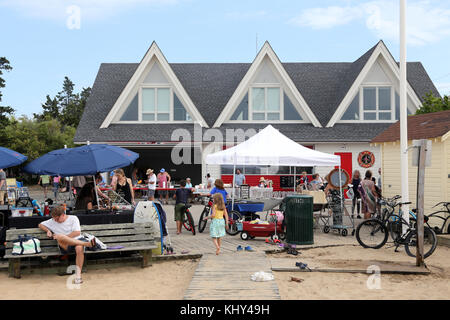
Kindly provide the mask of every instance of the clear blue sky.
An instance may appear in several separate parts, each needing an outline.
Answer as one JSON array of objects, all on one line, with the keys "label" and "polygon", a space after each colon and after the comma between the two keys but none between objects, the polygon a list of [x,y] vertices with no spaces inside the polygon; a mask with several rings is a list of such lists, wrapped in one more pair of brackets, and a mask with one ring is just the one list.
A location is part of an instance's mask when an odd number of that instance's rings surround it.
[{"label": "clear blue sky", "polygon": [[[41,106],[47,94],[53,97],[61,88],[64,76],[68,76],[75,84],[78,92],[83,87],[92,86],[101,62],[139,62],[152,42],[156,41],[169,62],[252,62],[256,54],[256,37],[259,49],[267,39],[282,62],[317,62],[354,61],[382,38],[397,60],[399,56],[398,25],[398,0],[363,1],[341,0],[332,1],[242,0],[71,0],[0,0],[0,27],[2,31],[0,42],[0,56],[6,56],[14,69],[5,75],[6,83],[1,104],[14,107],[17,116],[41,112]],[[408,61],[421,61],[441,94],[450,94],[450,0],[408,0]]]}]

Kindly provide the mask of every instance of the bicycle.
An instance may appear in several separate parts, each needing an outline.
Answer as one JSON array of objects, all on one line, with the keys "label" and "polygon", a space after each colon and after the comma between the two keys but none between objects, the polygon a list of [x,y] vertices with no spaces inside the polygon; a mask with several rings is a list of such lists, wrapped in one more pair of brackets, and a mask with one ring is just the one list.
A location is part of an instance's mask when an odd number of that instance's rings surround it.
[{"label": "bicycle", "polygon": [[[227,234],[231,235],[235,235],[240,232],[239,231],[237,226],[237,222],[241,220],[242,220],[242,216],[238,211],[234,210],[233,210],[229,212],[228,213],[228,229],[226,229]],[[199,222],[198,225],[198,229],[199,233],[202,233],[206,227],[208,221],[203,219],[210,215],[211,207],[212,209],[213,203],[212,198],[209,198],[209,199],[204,208],[200,216]]]},{"label": "bicycle", "polygon": [[[385,208],[381,213],[373,218],[366,220],[359,224],[356,230],[356,238],[359,244],[365,248],[379,249],[385,245],[390,235],[394,242],[396,253],[399,245],[404,245],[406,253],[412,257],[416,256],[417,231],[416,228],[417,224],[414,214],[409,223],[404,220],[401,214],[401,206],[412,202],[396,202],[401,196],[396,196],[391,199],[382,199],[381,204],[387,205],[390,209]],[[437,244],[437,238],[435,232],[427,226],[424,226],[424,258],[428,257],[435,251]],[[400,207],[399,214],[395,214],[395,207]],[[402,232],[405,226],[406,232]],[[414,212],[410,211],[410,214]]]},{"label": "bicycle", "polygon": [[191,213],[190,212],[189,208],[192,206],[186,203],[183,209],[184,212],[183,225],[187,230],[192,232],[193,235],[197,234],[196,233],[195,228],[195,224]]},{"label": "bicycle", "polygon": [[[436,234],[441,234],[445,233],[445,226],[450,218],[450,202],[440,202],[433,206],[433,208],[434,208],[442,204],[446,209],[447,210],[439,210],[432,213],[426,216],[428,217],[427,226],[431,228],[431,227],[428,223],[429,220],[430,222],[430,218],[438,218],[442,220],[443,220],[442,225],[440,228],[437,226],[433,227],[433,231],[434,230]],[[448,224],[446,233],[450,235],[450,223]],[[447,215],[445,218],[439,215],[441,213],[446,213]]]}]

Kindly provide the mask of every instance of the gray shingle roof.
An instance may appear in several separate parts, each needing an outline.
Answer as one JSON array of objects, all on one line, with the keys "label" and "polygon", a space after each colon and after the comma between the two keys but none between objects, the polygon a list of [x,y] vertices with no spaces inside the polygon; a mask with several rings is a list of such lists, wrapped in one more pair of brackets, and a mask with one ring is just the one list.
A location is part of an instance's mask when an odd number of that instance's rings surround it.
[{"label": "gray shingle roof", "polygon": [[[136,125],[122,124],[113,124],[103,130],[100,126],[137,68],[138,63],[103,63],[100,67],[74,139],[75,142],[95,141],[99,142],[128,141],[169,141],[173,128],[183,128],[193,131],[193,125],[185,124],[140,124]],[[376,46],[352,63],[283,63],[283,66],[321,124],[325,127],[374,50]],[[250,63],[171,63],[171,67],[189,96],[209,126],[213,125],[251,65]],[[390,125],[388,124],[337,124],[332,128],[316,128],[311,125],[299,124],[283,124],[274,126],[297,141],[369,141]],[[410,62],[408,66],[408,81],[421,99],[430,89],[436,96],[440,95],[420,62]],[[250,125],[257,129],[261,125],[247,124],[238,126],[244,128]],[[225,123],[221,129],[234,127]]]}]

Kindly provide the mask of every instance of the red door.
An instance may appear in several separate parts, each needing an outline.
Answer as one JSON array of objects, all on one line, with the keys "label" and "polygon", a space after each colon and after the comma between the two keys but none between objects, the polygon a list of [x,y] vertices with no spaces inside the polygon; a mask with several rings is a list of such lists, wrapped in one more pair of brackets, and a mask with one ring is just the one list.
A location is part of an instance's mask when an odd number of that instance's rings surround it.
[{"label": "red door", "polygon": [[[335,155],[339,155],[341,158],[341,168],[345,170],[349,175],[349,183],[351,183],[352,175],[352,153],[348,153],[343,152],[345,153],[335,153]],[[344,196],[347,200],[348,198],[346,192],[345,191]],[[337,165],[335,168],[339,168]]]},{"label": "red door", "polygon": [[[341,158],[341,168],[344,169],[349,175],[351,181],[352,178],[352,153],[346,152],[340,153],[338,152],[334,154],[337,155],[339,155]],[[337,168],[338,168],[338,166],[334,167]]]}]

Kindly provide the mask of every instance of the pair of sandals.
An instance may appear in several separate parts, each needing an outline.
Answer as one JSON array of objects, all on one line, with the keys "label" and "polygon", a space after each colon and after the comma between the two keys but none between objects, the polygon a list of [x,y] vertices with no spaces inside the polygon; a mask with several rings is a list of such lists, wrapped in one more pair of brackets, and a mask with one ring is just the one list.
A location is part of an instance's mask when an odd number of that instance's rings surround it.
[{"label": "pair of sandals", "polygon": [[289,246],[287,250],[287,254],[290,254],[296,256],[300,253],[296,250],[296,248]]},{"label": "pair of sandals", "polygon": [[166,255],[174,254],[173,248],[170,246],[168,246],[164,245],[163,248],[166,252]]},{"label": "pair of sandals", "polygon": [[251,252],[256,251],[253,249],[249,246],[247,246],[243,249],[241,245],[238,245],[237,250],[237,251],[241,251],[243,250]]},{"label": "pair of sandals", "polygon": [[311,270],[306,263],[298,262],[297,261],[295,265],[301,269],[301,270],[305,270],[306,269],[310,271],[311,273]]}]

